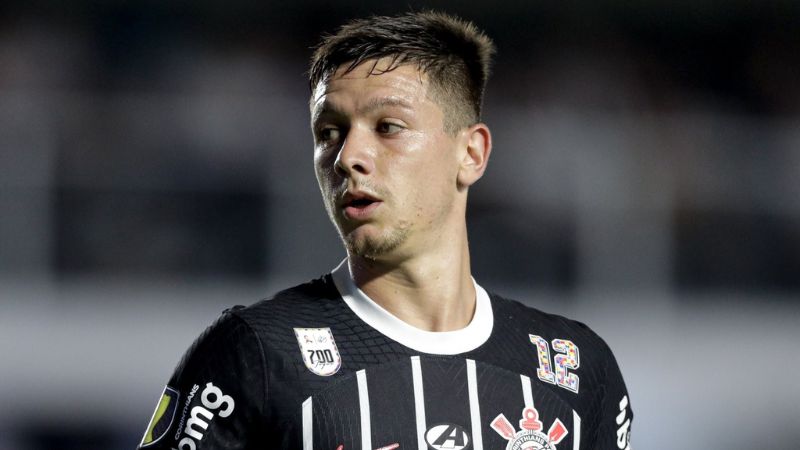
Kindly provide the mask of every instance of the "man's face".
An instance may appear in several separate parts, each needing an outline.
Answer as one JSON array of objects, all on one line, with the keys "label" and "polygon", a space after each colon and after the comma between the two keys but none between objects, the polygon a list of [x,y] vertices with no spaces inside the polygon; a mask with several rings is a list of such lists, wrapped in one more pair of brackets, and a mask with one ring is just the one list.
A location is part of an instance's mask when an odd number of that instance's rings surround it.
[{"label": "man's face", "polygon": [[383,73],[390,61],[382,58],[373,69],[374,60],[367,61],[347,74],[342,67],[329,79],[319,83],[311,99],[312,127],[315,145],[314,161],[316,174],[328,213],[338,230],[350,254],[376,259],[410,256],[435,244],[458,216],[454,213],[459,165],[457,147],[464,136],[447,134],[444,129],[442,108],[429,92],[428,79],[413,65],[403,65]]}]

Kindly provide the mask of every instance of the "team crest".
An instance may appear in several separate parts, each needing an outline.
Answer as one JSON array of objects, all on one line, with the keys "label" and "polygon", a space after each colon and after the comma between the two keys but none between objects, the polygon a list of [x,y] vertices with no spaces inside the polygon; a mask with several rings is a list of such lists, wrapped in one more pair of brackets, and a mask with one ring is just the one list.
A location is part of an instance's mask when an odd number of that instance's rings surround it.
[{"label": "team crest", "polygon": [[543,424],[539,418],[538,411],[532,407],[527,407],[523,409],[522,420],[519,421],[521,430],[517,432],[514,427],[503,414],[499,414],[491,423],[491,427],[504,438],[509,441],[505,450],[557,450],[555,445],[561,442],[568,433],[567,429],[559,419],[555,420],[546,433],[542,432],[543,428]]},{"label": "team crest", "polygon": [[177,404],[179,397],[178,391],[167,386],[164,391],[142,439],[140,446],[145,447],[156,443],[164,437],[171,426],[177,410]]},{"label": "team crest", "polygon": [[320,376],[331,376],[338,372],[341,366],[341,358],[336,345],[330,328],[293,328],[302,354],[303,360],[307,368],[313,373]]}]

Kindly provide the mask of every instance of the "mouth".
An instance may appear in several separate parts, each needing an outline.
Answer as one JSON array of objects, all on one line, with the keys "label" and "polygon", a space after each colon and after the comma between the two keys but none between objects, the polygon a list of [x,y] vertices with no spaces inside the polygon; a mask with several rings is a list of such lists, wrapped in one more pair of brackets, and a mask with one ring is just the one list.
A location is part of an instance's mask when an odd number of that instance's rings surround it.
[{"label": "mouth", "polygon": [[362,198],[358,199],[354,199],[349,202],[345,204],[345,207],[352,207],[361,209],[365,208],[375,202],[376,201],[371,199],[365,198]]},{"label": "mouth", "polygon": [[353,219],[364,219],[370,216],[373,211],[383,202],[376,197],[368,193],[359,191],[348,192],[344,194],[341,206],[346,217]]}]

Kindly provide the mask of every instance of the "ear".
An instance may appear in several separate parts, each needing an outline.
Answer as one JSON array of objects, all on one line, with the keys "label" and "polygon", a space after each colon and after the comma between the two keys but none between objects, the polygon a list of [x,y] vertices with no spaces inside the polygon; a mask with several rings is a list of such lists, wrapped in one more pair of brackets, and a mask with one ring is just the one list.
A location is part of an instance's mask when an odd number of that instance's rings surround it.
[{"label": "ear", "polygon": [[469,187],[481,178],[487,167],[492,146],[490,129],[484,123],[478,123],[464,130],[464,147],[466,151],[462,152],[457,181],[459,189],[464,189]]}]

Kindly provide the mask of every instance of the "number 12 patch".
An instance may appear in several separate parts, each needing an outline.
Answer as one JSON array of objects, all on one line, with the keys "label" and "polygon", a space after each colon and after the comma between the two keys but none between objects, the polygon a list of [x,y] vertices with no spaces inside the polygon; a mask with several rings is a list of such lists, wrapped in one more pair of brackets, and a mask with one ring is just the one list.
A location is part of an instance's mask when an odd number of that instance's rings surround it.
[{"label": "number 12 patch", "polygon": [[295,333],[305,365],[313,373],[320,376],[331,376],[338,372],[341,366],[341,358],[339,353],[330,328],[294,328]]},{"label": "number 12 patch", "polygon": [[552,347],[556,354],[553,359],[555,367],[554,372],[551,362],[549,344],[547,340],[537,335],[529,335],[531,343],[535,345],[538,353],[539,367],[537,370],[537,375],[539,379],[545,382],[556,385],[578,394],[579,388],[579,376],[574,373],[570,373],[569,369],[578,369],[580,365],[579,352],[578,348],[572,341],[560,339],[552,339]]}]

